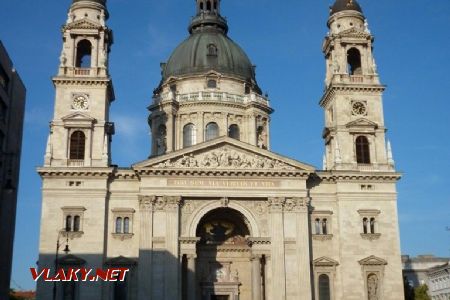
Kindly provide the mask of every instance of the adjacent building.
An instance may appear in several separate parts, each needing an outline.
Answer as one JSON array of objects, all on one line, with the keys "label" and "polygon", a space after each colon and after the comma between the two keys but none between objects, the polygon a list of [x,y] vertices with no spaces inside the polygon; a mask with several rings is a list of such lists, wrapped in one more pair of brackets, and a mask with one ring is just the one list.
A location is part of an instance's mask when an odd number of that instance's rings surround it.
[{"label": "adjacent building", "polygon": [[2,42],[0,40],[0,242],[0,299],[7,299],[9,294],[15,226],[16,210],[20,163],[26,90]]},{"label": "adjacent building", "polygon": [[[39,268],[49,268],[59,267],[83,266],[90,268],[125,266],[131,270],[125,282],[63,282],[54,291],[52,284],[39,281],[37,289],[37,299],[164,299],[279,300],[283,299],[358,300],[400,300],[404,299],[398,224],[396,182],[401,178],[395,169],[390,145],[386,138],[382,100],[385,86],[381,83],[373,53],[373,38],[360,5],[354,0],[338,0],[333,4],[328,21],[329,32],[322,44],[326,68],[324,93],[319,103],[324,113],[324,154],[322,170],[271,151],[270,115],[275,111],[270,104],[283,105],[281,99],[269,101],[257,83],[254,65],[242,48],[228,37],[228,21],[221,16],[221,0],[197,0],[187,39],[176,48],[166,63],[161,65],[162,77],[154,92],[148,119],[152,134],[151,157],[128,167],[117,167],[111,163],[111,142],[115,129],[108,112],[115,96],[108,66],[112,43],[112,30],[106,25],[109,15],[105,0],[72,0],[66,24],[62,28],[63,42],[58,73],[53,79],[56,91],[55,107],[43,165],[38,171],[43,181],[43,190]],[[61,249],[68,245],[69,255],[54,251],[58,240]]]}]

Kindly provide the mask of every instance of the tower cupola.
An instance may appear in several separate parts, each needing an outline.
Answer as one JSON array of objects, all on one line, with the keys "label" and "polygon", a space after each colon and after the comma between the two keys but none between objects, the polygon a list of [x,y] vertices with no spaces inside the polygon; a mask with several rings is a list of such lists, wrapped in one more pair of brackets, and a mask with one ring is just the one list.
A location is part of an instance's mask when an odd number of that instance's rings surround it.
[{"label": "tower cupola", "polygon": [[196,0],[196,16],[193,17],[189,26],[189,31],[191,34],[195,32],[206,31],[218,31],[225,34],[228,32],[228,27],[226,19],[220,15],[220,0]]},{"label": "tower cupola", "polygon": [[337,0],[334,4],[330,9],[330,15],[332,15],[339,12],[346,11],[354,11],[358,12],[362,14],[363,12],[361,7],[356,0]]}]

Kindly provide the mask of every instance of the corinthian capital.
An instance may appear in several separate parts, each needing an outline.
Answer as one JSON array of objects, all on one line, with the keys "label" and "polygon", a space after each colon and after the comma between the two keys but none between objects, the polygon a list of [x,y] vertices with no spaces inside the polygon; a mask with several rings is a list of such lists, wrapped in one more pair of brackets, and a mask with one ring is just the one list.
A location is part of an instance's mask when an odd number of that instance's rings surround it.
[{"label": "corinthian capital", "polygon": [[268,202],[269,212],[271,213],[278,212],[282,212],[283,210],[284,205],[286,201],[287,200],[283,197],[270,197],[269,199],[268,197]]},{"label": "corinthian capital", "polygon": [[140,195],[139,198],[140,209],[143,210],[153,210],[153,207],[156,200],[156,196]]},{"label": "corinthian capital", "polygon": [[166,204],[165,208],[167,212],[168,211],[177,211],[179,208],[182,202],[182,200],[181,196],[164,196],[163,198]]}]

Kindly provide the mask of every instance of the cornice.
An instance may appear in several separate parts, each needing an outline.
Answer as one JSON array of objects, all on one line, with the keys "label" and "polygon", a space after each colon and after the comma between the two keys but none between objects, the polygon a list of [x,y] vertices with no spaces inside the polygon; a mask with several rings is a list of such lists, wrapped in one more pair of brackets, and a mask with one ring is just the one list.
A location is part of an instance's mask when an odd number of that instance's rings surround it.
[{"label": "cornice", "polygon": [[114,168],[100,168],[92,167],[80,168],[76,167],[72,168],[66,167],[43,167],[37,169],[38,174],[43,178],[56,177],[96,177],[107,178],[111,176],[113,172]]},{"label": "cornice", "polygon": [[294,178],[308,178],[312,171],[300,171],[278,170],[267,170],[245,169],[232,169],[228,170],[222,169],[183,169],[177,168],[171,169],[163,168],[165,169],[151,168],[145,168],[143,169],[136,169],[136,173],[140,176],[189,176],[212,177],[216,176],[219,177],[234,177],[238,176],[255,177],[263,177]]},{"label": "cornice", "polygon": [[335,183],[341,181],[357,182],[362,181],[372,181],[395,182],[401,178],[402,174],[397,172],[380,172],[376,171],[370,172],[355,171],[349,170],[350,171],[341,170],[333,170],[329,171],[320,171],[315,173],[319,178],[325,182]]},{"label": "cornice", "polygon": [[368,84],[342,84],[332,83],[327,89],[318,104],[323,107],[327,106],[328,102],[332,99],[337,92],[364,92],[377,93],[381,93],[385,91],[386,87],[385,85],[376,84],[372,85]]},{"label": "cornice", "polygon": [[54,82],[55,87],[61,85],[104,85],[109,86],[107,85],[112,85],[112,81],[110,77],[101,78],[95,77],[63,77],[57,76],[52,78],[53,84]]}]

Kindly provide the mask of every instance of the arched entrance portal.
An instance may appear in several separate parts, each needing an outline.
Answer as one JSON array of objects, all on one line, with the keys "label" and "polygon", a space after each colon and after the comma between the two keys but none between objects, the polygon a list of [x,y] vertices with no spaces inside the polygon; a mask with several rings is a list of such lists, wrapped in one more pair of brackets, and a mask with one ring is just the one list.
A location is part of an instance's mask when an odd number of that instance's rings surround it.
[{"label": "arched entrance portal", "polygon": [[203,216],[198,225],[196,235],[200,240],[197,245],[197,281],[199,285],[202,300],[225,300],[250,299],[252,290],[251,248],[246,240],[250,236],[249,223],[245,216],[238,211],[230,208],[218,208],[209,212]]}]

